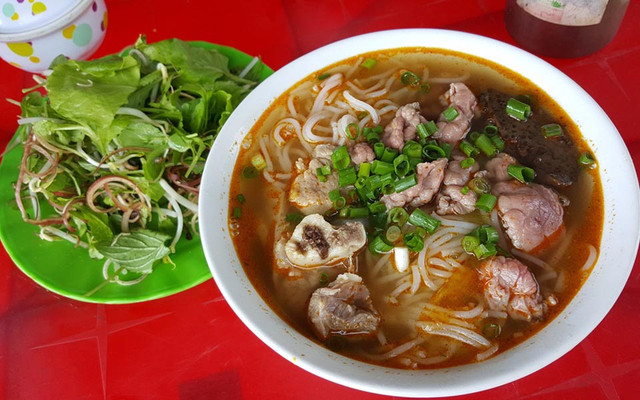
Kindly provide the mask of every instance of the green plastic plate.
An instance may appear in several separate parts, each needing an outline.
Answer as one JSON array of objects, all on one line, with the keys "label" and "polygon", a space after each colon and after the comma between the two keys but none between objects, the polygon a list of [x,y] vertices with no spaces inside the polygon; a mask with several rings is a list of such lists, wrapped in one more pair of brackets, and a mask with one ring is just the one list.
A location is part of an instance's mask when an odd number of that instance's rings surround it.
[{"label": "green plastic plate", "polygon": [[[6,250],[17,266],[33,280],[48,290],[70,298],[86,302],[116,304],[134,303],[168,296],[193,287],[211,278],[211,274],[206,262],[199,238],[196,234],[192,240],[181,239],[176,246],[176,252],[171,257],[176,267],[165,264],[158,265],[144,280],[134,285],[124,286],[114,283],[108,283],[89,296],[86,296],[105,281],[102,275],[103,261],[90,258],[84,248],[74,248],[73,244],[66,241],[47,242],[37,237],[38,228],[23,221],[14,199],[13,185],[16,181],[23,150],[21,146],[17,146],[5,155],[0,166],[0,238]],[[253,57],[233,48],[204,42],[190,42],[194,45],[206,48],[215,48],[229,58],[229,67],[233,70],[241,69],[251,62]],[[263,64],[261,79],[263,80],[273,73],[269,67]]]}]

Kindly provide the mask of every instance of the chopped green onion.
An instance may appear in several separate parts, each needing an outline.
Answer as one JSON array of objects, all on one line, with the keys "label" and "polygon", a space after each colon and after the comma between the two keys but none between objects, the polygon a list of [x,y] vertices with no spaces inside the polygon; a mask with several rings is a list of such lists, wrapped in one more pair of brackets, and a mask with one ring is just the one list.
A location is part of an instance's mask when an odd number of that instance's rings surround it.
[{"label": "chopped green onion", "polygon": [[359,127],[357,123],[351,123],[346,126],[345,131],[346,134],[349,139],[354,140],[358,137],[359,133]]},{"label": "chopped green onion", "polygon": [[492,142],[490,138],[485,134],[480,134],[477,139],[476,138],[475,144],[482,152],[488,156],[493,156],[497,151],[496,147],[495,146]]},{"label": "chopped green onion", "polygon": [[358,189],[363,189],[367,184],[368,180],[367,178],[369,177],[359,176],[354,184],[355,188]]},{"label": "chopped green onion", "polygon": [[372,131],[378,134],[381,134],[384,130],[381,125],[377,125],[372,128],[374,130]]},{"label": "chopped green onion", "polygon": [[351,185],[355,183],[357,179],[357,175],[354,167],[348,167],[350,168],[343,169],[338,171],[338,183],[339,187],[345,187]]},{"label": "chopped green onion", "polygon": [[440,146],[443,150],[445,152],[445,156],[448,160],[450,158],[451,154],[452,147],[451,146],[449,143],[444,142],[440,144]]},{"label": "chopped green onion", "polygon": [[330,201],[334,202],[336,200],[340,197],[341,197],[341,193],[339,189],[335,189],[328,192],[328,196],[330,200]]},{"label": "chopped green onion", "polygon": [[469,140],[473,143],[477,140],[480,135],[480,133],[475,131],[472,131],[468,136]]},{"label": "chopped green onion", "polygon": [[240,219],[242,215],[242,208],[240,207],[234,207],[233,212],[233,218]]},{"label": "chopped green onion", "polygon": [[350,157],[347,150],[346,146],[343,145],[336,148],[333,152],[331,156],[332,163],[334,168],[339,171],[345,169],[350,165],[351,161]]},{"label": "chopped green onion", "polygon": [[469,157],[460,161],[460,163],[461,167],[465,169],[469,168],[475,164],[475,159],[471,157]]},{"label": "chopped green onion", "polygon": [[500,325],[493,323],[488,323],[484,325],[482,332],[483,336],[488,339],[493,339],[497,338],[500,334],[501,333],[501,329]]},{"label": "chopped green onion", "polygon": [[354,207],[349,209],[349,218],[363,218],[368,216],[370,212],[368,208],[366,207]]},{"label": "chopped green onion", "polygon": [[479,196],[479,197],[476,202],[476,208],[477,208],[484,211],[489,212],[493,209],[497,200],[497,197],[493,195],[485,193],[484,193]]},{"label": "chopped green onion", "polygon": [[463,186],[460,191],[462,195],[466,195],[469,191],[471,189],[467,186]]},{"label": "chopped green onion", "polygon": [[450,106],[450,107],[443,111],[442,114],[448,123],[454,120],[459,114],[457,110],[452,106]]},{"label": "chopped green onion", "polygon": [[495,125],[492,124],[488,124],[484,127],[483,132],[489,136],[493,136],[497,134],[498,134],[498,127]]},{"label": "chopped green onion", "polygon": [[440,225],[441,221],[429,215],[423,211],[417,208],[409,215],[408,222],[415,226],[424,228],[428,232],[432,235]]},{"label": "chopped green onion", "polygon": [[259,172],[267,166],[266,162],[262,154],[255,154],[251,159],[251,163]]},{"label": "chopped green onion", "polygon": [[546,124],[541,127],[541,131],[544,137],[546,138],[558,136],[562,136],[563,132],[561,127],[559,124],[555,123],[550,123],[552,124]]},{"label": "chopped green onion", "polygon": [[419,91],[422,93],[429,93],[431,89],[431,87],[429,83],[424,83],[420,85]]},{"label": "chopped green onion", "polygon": [[419,226],[415,228],[414,233],[424,240],[427,234],[427,230]]},{"label": "chopped green onion", "polygon": [[358,176],[361,177],[368,177],[370,174],[371,168],[371,164],[367,162],[363,162],[359,165]]},{"label": "chopped green onion", "polygon": [[389,182],[386,183],[385,182],[381,188],[381,190],[382,194],[387,195],[393,194],[395,191],[395,186],[393,183]]},{"label": "chopped green onion", "polygon": [[422,238],[418,235],[414,233],[407,233],[403,235],[403,240],[405,244],[410,251],[416,252],[420,252],[424,247],[424,243]]},{"label": "chopped green onion", "polygon": [[371,172],[376,175],[384,175],[393,172],[394,170],[393,164],[386,162],[378,160],[373,160],[371,168]]},{"label": "chopped green onion", "polygon": [[246,199],[244,195],[242,194],[238,194],[236,197],[237,201],[241,204],[244,204],[246,201]]},{"label": "chopped green onion", "polygon": [[365,111],[360,111],[362,112],[358,112],[356,116],[358,120],[362,120],[363,119],[369,115],[369,113]]},{"label": "chopped green onion", "polygon": [[351,207],[347,205],[339,209],[339,214],[340,218],[349,218],[350,209]]},{"label": "chopped green onion", "polygon": [[373,148],[375,155],[377,159],[381,159],[383,155],[385,148],[386,148],[384,144],[380,142],[378,142],[374,144]]},{"label": "chopped green onion", "polygon": [[480,240],[478,237],[470,235],[465,235],[462,240],[462,246],[465,252],[470,253],[472,253],[475,248],[480,244]]},{"label": "chopped green onion", "polygon": [[533,181],[536,175],[535,171],[531,168],[520,165],[510,164],[512,165],[508,165],[507,170],[508,175],[523,183],[528,183]]},{"label": "chopped green onion", "polygon": [[491,141],[497,149],[498,151],[502,151],[503,150],[505,146],[505,142],[504,141],[501,137],[497,135],[492,135],[494,136],[489,136],[491,140]]},{"label": "chopped green onion", "polygon": [[326,176],[331,174],[331,166],[330,164],[326,164],[319,168],[321,171],[322,175],[324,175]]},{"label": "chopped green onion", "polygon": [[585,152],[579,157],[578,162],[580,165],[586,167],[591,168],[595,167],[595,161],[589,152]]},{"label": "chopped green onion", "polygon": [[480,243],[473,251],[474,255],[480,260],[497,254],[497,251],[494,244],[484,244]]},{"label": "chopped green onion", "polygon": [[393,246],[390,244],[385,242],[381,235],[374,237],[371,241],[368,247],[371,253],[376,254],[382,254],[387,253],[393,249]]},{"label": "chopped green onion", "polygon": [[378,213],[376,214],[372,213],[369,218],[370,224],[375,230],[375,232],[380,232],[387,228],[387,213],[383,212],[382,213]]},{"label": "chopped green onion", "polygon": [[414,158],[421,157],[422,155],[422,145],[412,140],[408,140],[405,144],[402,149],[402,154],[403,154],[410,158]]},{"label": "chopped green onion", "polygon": [[418,166],[417,165],[423,162],[422,157],[410,157],[409,160],[409,164],[411,169],[416,170],[414,169]]},{"label": "chopped green onion", "polygon": [[358,195],[356,190],[354,189],[352,189],[348,191],[347,196],[347,200],[349,203],[353,203],[357,201],[358,201]]},{"label": "chopped green onion", "polygon": [[531,114],[531,108],[529,104],[525,103],[514,98],[510,98],[507,103],[506,113],[513,118],[517,119],[521,121],[525,121]]},{"label": "chopped green onion", "polygon": [[372,129],[371,128],[365,127],[362,134],[366,139],[367,143],[376,143],[380,141],[380,133],[376,132]]},{"label": "chopped green onion", "polygon": [[417,130],[416,131],[419,137],[424,140],[430,136],[432,136],[431,135],[428,130],[426,125],[423,123],[419,123],[416,127]]},{"label": "chopped green onion", "polygon": [[386,147],[383,152],[382,156],[380,158],[381,161],[389,163],[393,161],[398,155],[398,153],[396,150]]},{"label": "chopped green onion", "polygon": [[441,147],[437,145],[433,144],[428,144],[423,146],[422,150],[423,158],[429,161],[433,161],[439,158],[447,157],[445,150]]},{"label": "chopped green onion", "polygon": [[409,86],[415,88],[420,86],[421,82],[420,78],[414,73],[410,71],[405,71],[405,72],[401,74],[401,81],[405,86]]},{"label": "chopped green onion", "polygon": [[324,73],[318,76],[318,80],[324,80],[330,77],[332,75],[329,73]]},{"label": "chopped green onion", "polygon": [[401,228],[396,225],[392,225],[388,226],[385,232],[385,236],[386,240],[390,243],[393,243],[397,241],[402,235],[402,233]]},{"label": "chopped green onion", "polygon": [[465,140],[464,140],[460,142],[459,147],[462,152],[468,157],[474,157],[479,154],[479,150],[473,145],[469,142]]},{"label": "chopped green onion", "polygon": [[396,224],[402,227],[406,223],[409,218],[409,215],[405,209],[401,207],[394,207],[389,210],[387,221],[388,224]]},{"label": "chopped green onion", "polygon": [[318,173],[318,172],[320,169],[319,168],[316,170],[317,174],[317,178],[319,182],[327,182],[327,180],[328,180],[326,176]]},{"label": "chopped green onion", "polygon": [[369,203],[368,207],[371,213],[374,214],[384,213],[386,211],[386,207],[382,202],[378,201],[375,202],[370,204]]},{"label": "chopped green onion", "polygon": [[304,217],[301,213],[295,212],[291,213],[288,213],[285,218],[286,221],[292,223],[298,224]]},{"label": "chopped green onion", "polygon": [[412,174],[396,181],[395,184],[395,190],[398,194],[399,193],[412,187],[416,185],[417,185],[417,178],[415,174]]},{"label": "chopped green onion", "polygon": [[485,180],[481,178],[477,177],[474,177],[468,184],[469,187],[477,194],[489,193],[491,189],[491,187],[489,183]]},{"label": "chopped green onion", "polygon": [[377,62],[375,59],[371,58],[367,58],[359,65],[365,68],[370,70],[376,66]]},{"label": "chopped green onion", "polygon": [[243,177],[251,179],[252,178],[256,178],[258,175],[259,174],[257,169],[252,165],[248,166],[246,166],[243,170]]},{"label": "chopped green onion", "polygon": [[489,225],[481,225],[473,230],[469,235],[472,236],[477,237],[481,243],[489,244],[493,244],[497,243],[499,239],[499,235],[497,231],[493,226]]},{"label": "chopped green onion", "polygon": [[409,172],[410,168],[409,162],[407,156],[403,154],[397,157],[393,160],[393,167],[395,172],[398,177],[403,177]]},{"label": "chopped green onion", "polygon": [[320,275],[319,282],[320,286],[324,287],[325,286],[329,283],[329,277],[327,273],[325,272],[324,272]]},{"label": "chopped green onion", "polygon": [[427,132],[429,135],[430,136],[434,134],[438,131],[438,128],[436,124],[433,120],[429,120],[431,121],[427,121],[426,126]]}]

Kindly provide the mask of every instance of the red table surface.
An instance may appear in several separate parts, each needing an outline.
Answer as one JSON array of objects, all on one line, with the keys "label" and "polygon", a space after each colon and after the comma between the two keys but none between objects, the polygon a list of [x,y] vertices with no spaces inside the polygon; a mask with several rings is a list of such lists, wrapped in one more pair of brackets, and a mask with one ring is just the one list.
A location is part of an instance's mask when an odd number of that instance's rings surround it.
[{"label": "red table surface", "polygon": [[[383,398],[329,382],[304,371],[275,353],[253,335],[231,311],[213,280],[167,298],[132,305],[100,305],[77,302],[46,291],[20,272],[2,248],[0,252],[0,396],[10,399],[304,399]],[[203,40],[228,45],[260,57],[275,70],[297,57],[330,42],[358,34],[385,29],[427,27],[454,29],[483,35],[514,44],[503,23],[504,0],[428,0],[381,2],[370,0],[281,1],[271,0],[233,2],[144,0],[107,0],[109,23],[107,35],[96,57],[121,50],[143,33],[152,41],[173,37],[189,40]],[[609,315],[582,343],[551,365],[518,381],[461,399],[637,399],[640,386],[640,265],[637,261],[625,288]],[[604,49],[588,57],[576,59],[547,59],[577,82],[607,111],[624,139],[638,169],[640,161],[640,2],[632,1],[616,38]],[[0,64],[0,99],[21,97],[21,88],[33,86],[30,76],[4,63]],[[3,148],[15,130],[17,109],[5,103],[0,111],[0,144]]]}]

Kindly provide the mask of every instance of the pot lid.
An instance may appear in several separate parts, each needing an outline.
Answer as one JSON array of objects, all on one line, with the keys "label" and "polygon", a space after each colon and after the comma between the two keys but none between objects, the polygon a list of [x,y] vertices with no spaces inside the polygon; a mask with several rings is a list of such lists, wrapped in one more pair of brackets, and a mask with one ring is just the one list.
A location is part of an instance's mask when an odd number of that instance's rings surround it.
[{"label": "pot lid", "polygon": [[73,10],[79,8],[83,11],[88,6],[97,7],[93,0],[0,0],[0,34],[14,34],[27,32],[41,28],[55,21],[68,14]]}]

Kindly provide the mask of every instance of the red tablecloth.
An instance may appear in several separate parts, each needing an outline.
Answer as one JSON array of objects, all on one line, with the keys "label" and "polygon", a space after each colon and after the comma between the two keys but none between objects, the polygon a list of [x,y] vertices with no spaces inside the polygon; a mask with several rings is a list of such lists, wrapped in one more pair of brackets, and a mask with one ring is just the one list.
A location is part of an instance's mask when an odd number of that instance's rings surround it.
[{"label": "red tablecloth", "polygon": [[[213,280],[168,298],[136,304],[113,306],[80,303],[51,293],[38,286],[17,269],[4,250],[0,248],[0,397],[11,399],[271,399],[304,399],[382,398],[331,383],[303,371],[264,345],[244,326],[227,305]],[[514,44],[503,23],[504,0],[345,1],[339,0],[312,1],[247,0],[238,2],[142,0],[108,0],[109,30],[97,56],[121,50],[144,32],[150,41],[173,37],[222,43],[259,56],[274,69],[313,49],[342,38],[378,30],[413,27],[437,27],[472,32]],[[590,336],[565,356],[540,371],[508,385],[463,398],[474,399],[637,399],[640,395],[640,265],[637,261],[629,282],[611,312]],[[585,88],[611,117],[628,146],[638,169],[640,156],[640,2],[632,1],[616,39],[603,50],[583,59],[548,60]],[[0,64],[0,99],[21,97],[21,88],[33,86],[30,76],[4,63]],[[17,109],[5,103],[0,107],[0,144],[3,148],[15,130]]]}]

